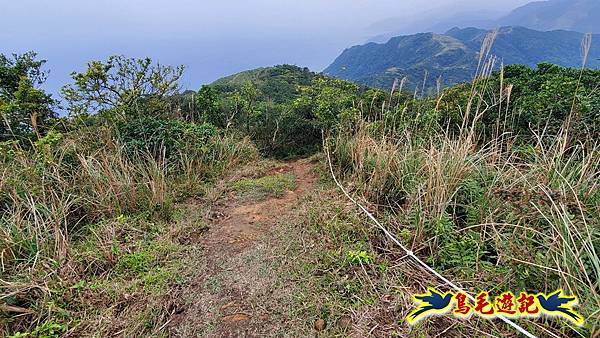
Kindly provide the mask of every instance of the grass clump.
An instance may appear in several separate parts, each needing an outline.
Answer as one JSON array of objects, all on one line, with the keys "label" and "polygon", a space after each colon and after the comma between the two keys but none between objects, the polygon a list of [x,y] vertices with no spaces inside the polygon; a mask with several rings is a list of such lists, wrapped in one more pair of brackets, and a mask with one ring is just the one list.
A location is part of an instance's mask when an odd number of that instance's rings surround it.
[{"label": "grass clump", "polygon": [[[438,270],[472,290],[534,290],[547,293],[561,288],[579,297],[578,310],[588,319],[582,328],[574,328],[558,320],[552,324],[560,334],[576,331],[584,334],[593,332],[600,306],[598,294],[598,246],[600,234],[597,182],[600,172],[600,148],[594,140],[569,144],[568,132],[554,136],[542,135],[525,155],[511,143],[498,139],[486,144],[476,142],[465,135],[456,138],[442,134],[424,143],[411,133],[375,139],[361,128],[352,135],[341,135],[335,141],[333,153],[341,159],[338,163],[339,170],[345,170],[346,178],[367,201],[379,206],[379,216],[393,215],[388,224],[397,235],[409,228],[411,234],[404,244],[424,258]],[[351,167],[340,167],[345,159],[352,159]],[[547,325],[551,320],[538,320]]]},{"label": "grass clump", "polygon": [[120,273],[140,273],[148,271],[150,268],[152,263],[152,259],[151,255],[147,252],[135,252],[137,253],[126,254],[121,257],[117,263],[115,267],[115,272]]},{"label": "grass clump", "polygon": [[290,191],[296,189],[296,178],[294,174],[290,173],[285,173],[281,174],[271,175],[258,178],[245,178],[237,181],[232,184],[232,188],[244,198],[256,200],[262,200],[271,197],[281,197],[286,191]]}]

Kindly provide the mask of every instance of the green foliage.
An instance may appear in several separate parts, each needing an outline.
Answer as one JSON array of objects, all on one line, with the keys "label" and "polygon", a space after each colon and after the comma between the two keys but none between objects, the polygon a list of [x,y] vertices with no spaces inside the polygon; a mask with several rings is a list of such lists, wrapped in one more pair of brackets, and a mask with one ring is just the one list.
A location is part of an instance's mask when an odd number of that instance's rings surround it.
[{"label": "green foliage", "polygon": [[[0,171],[5,173],[0,180],[0,244],[4,249],[3,257],[4,265],[3,278],[12,283],[37,283],[41,275],[52,290],[69,288],[85,278],[85,273],[91,276],[106,275],[115,271],[126,276],[142,273],[144,289],[153,290],[161,289],[167,281],[164,274],[153,271],[156,256],[154,252],[125,245],[130,239],[131,234],[151,236],[155,231],[147,227],[136,227],[130,231],[113,230],[128,222],[127,216],[135,216],[162,224],[171,218],[175,201],[199,193],[198,185],[204,185],[227,169],[256,157],[256,149],[246,140],[233,135],[223,136],[218,134],[213,126],[192,124],[176,120],[161,120],[146,118],[143,122],[133,119],[115,124],[98,117],[91,117],[87,123],[76,130],[53,131],[38,140],[29,148],[24,148],[16,141],[1,142]],[[59,318],[55,305],[49,302],[45,293],[29,292],[25,289],[15,306],[40,309],[40,323],[49,312],[52,318]],[[30,316],[15,319],[8,327],[11,332],[33,330]],[[66,285],[57,286],[56,271],[81,260],[80,268],[70,269],[62,275]],[[115,127],[128,122],[134,124],[123,127],[128,133],[118,134]],[[90,309],[85,307],[72,310],[75,316]],[[149,154],[147,149],[155,145],[156,154]],[[165,150],[165,140],[169,141],[170,151]],[[156,122],[157,128],[144,131],[142,127],[155,127]],[[77,298],[72,300],[72,304],[80,304]],[[45,265],[37,264],[42,259]]]},{"label": "green foliage", "polygon": [[[385,43],[371,43],[346,49],[329,67],[324,70],[324,74],[372,87],[389,89],[393,87],[395,82],[405,78],[403,88],[415,93],[420,97],[438,93],[438,87],[443,88],[470,81],[478,69],[478,60],[482,42],[490,31],[474,28],[455,28],[443,34],[425,33],[394,37]],[[580,46],[584,33],[559,31],[545,32],[532,30],[522,27],[502,27],[497,33],[494,43],[491,47],[491,54],[500,57],[504,65],[520,64],[534,68],[539,62],[550,62],[566,67],[581,67],[582,59]],[[587,67],[598,68],[600,61],[590,56]],[[600,47],[594,43],[591,47],[590,55],[599,55]]]},{"label": "green foliage", "polygon": [[50,119],[56,116],[53,108],[55,101],[41,89],[35,88],[45,82],[47,73],[42,70],[45,60],[36,60],[36,53],[31,52],[20,55],[13,55],[12,59],[0,53],[0,140],[16,139],[23,140],[30,139],[36,134],[40,135],[45,132],[46,126]]},{"label": "green foliage", "polygon": [[197,120],[206,122],[219,127],[225,127],[226,125],[225,114],[221,110],[220,98],[216,89],[210,86],[203,86],[197,93],[195,102],[196,110],[200,112],[201,116]]},{"label": "green foliage", "polygon": [[[315,74],[298,67],[280,66],[241,73],[201,88],[198,92],[176,93],[181,69],[155,65],[148,59],[139,60],[113,56],[106,62],[92,62],[84,73],[72,74],[75,82],[63,89],[74,116],[47,123],[28,117],[50,106],[49,97],[34,87],[42,81],[41,63],[31,55],[10,60],[0,56],[0,107],[6,128],[20,127],[19,135],[29,135],[46,128],[28,147],[5,134],[0,143],[0,242],[5,280],[16,285],[37,285],[39,276],[56,276],[66,270],[62,288],[78,294],[89,291],[85,276],[132,279],[130,287],[159,295],[176,277],[159,263],[172,249],[157,246],[156,236],[166,236],[164,222],[173,218],[174,202],[204,195],[211,179],[238,163],[257,158],[256,143],[264,154],[286,157],[309,153],[321,146],[321,130],[337,136],[330,144],[335,164],[345,179],[353,181],[353,193],[362,194],[391,225],[408,224],[395,230],[403,242],[423,244],[418,254],[428,254],[431,263],[461,278],[480,280],[507,287],[544,285],[574,288],[591,311],[596,311],[594,287],[600,277],[598,219],[598,147],[593,144],[598,135],[600,107],[597,90],[600,71],[567,69],[543,63],[536,69],[513,65],[483,80],[450,88],[436,99],[396,91],[392,94]],[[336,215],[309,215],[315,231],[343,244],[319,251],[319,259],[306,269],[319,269],[323,290],[332,289],[347,307],[373,304],[374,297],[356,297],[377,284],[368,285],[352,271],[363,273],[356,265],[368,265],[368,276],[388,272],[387,263],[378,261],[384,254],[354,248],[369,248],[368,241],[376,237],[358,225],[358,218],[340,207]],[[296,178],[289,173],[233,181],[232,188],[243,198],[262,199],[296,189]],[[19,306],[40,309],[39,313],[51,313],[56,305],[42,296],[32,293]],[[52,323],[39,329],[17,318],[15,329],[32,330],[30,336],[66,331]],[[460,53],[452,40],[433,35],[432,51],[440,44]],[[574,249],[559,240],[569,238],[581,245]],[[134,225],[131,216],[148,221],[142,226]],[[462,60],[463,55],[438,55],[443,58]],[[568,271],[574,276],[559,276],[551,271]],[[526,262],[513,265],[512,258]],[[47,319],[38,315],[38,324]],[[148,328],[157,323],[147,320]]]},{"label": "green foliage", "polygon": [[261,68],[240,73],[215,81],[211,86],[221,93],[227,96],[232,93],[241,89],[244,84],[249,82],[253,83],[261,94],[260,101],[271,101],[276,104],[286,104],[294,100],[299,93],[298,86],[305,86],[310,84],[315,75],[306,68],[302,68],[290,65],[279,65],[268,68]]},{"label": "green foliage", "polygon": [[[489,139],[496,134],[505,132],[518,136],[526,141],[531,140],[534,133],[539,134],[543,132],[548,135],[556,135],[569,119],[573,139],[584,140],[589,137],[595,138],[600,132],[600,104],[597,84],[600,79],[600,71],[572,69],[544,63],[533,69],[520,65],[507,66],[502,73],[497,72],[484,82],[455,86],[444,91],[444,95],[437,104],[441,111],[440,120],[441,125],[448,125],[454,133],[458,133],[464,119],[468,118],[468,127],[477,115],[476,128],[481,135]],[[480,115],[465,111],[470,104],[472,110],[481,105],[486,105],[487,109]],[[504,100],[497,100],[501,89],[506,90],[510,87],[510,93],[505,95]],[[483,93],[472,99],[473,90]]]},{"label": "green foliage", "polygon": [[151,267],[153,260],[153,258],[149,252],[145,251],[141,251],[135,253],[127,254],[120,258],[115,267],[115,272],[125,274],[134,273],[139,273],[148,271]]},{"label": "green foliage", "polygon": [[215,127],[209,124],[197,124],[189,123],[178,120],[157,118],[153,117],[140,117],[134,119],[118,123],[116,129],[117,137],[126,149],[132,152],[149,152],[159,156],[163,156],[170,157],[182,152],[206,150],[209,146],[209,140],[216,135],[217,131]]},{"label": "green foliage", "polygon": [[250,135],[250,123],[251,119],[255,119],[260,112],[255,111],[255,102],[260,97],[260,93],[256,86],[252,82],[248,81],[243,84],[240,92],[242,100],[242,113],[246,131]]},{"label": "green foliage", "polygon": [[49,322],[45,322],[40,326],[36,327],[33,331],[25,333],[18,332],[13,335],[9,336],[9,338],[57,338],[62,336],[66,332],[67,328],[66,326],[58,323]]},{"label": "green foliage", "polygon": [[301,90],[301,95],[294,103],[294,109],[304,112],[311,112],[316,118],[320,125],[326,128],[331,128],[335,126],[339,123],[345,123],[353,121],[357,116],[359,111],[357,105],[359,98],[359,87],[349,82],[323,77],[317,77],[310,86],[303,87]]},{"label": "green foliage", "polygon": [[36,148],[41,149],[51,149],[57,146],[62,139],[64,135],[60,133],[53,130],[51,130],[43,137],[37,140],[34,144]]},{"label": "green foliage", "polygon": [[167,111],[167,96],[175,94],[178,89],[178,82],[183,72],[183,65],[175,68],[154,63],[148,58],[141,59],[127,58],[123,56],[110,56],[106,62],[100,61],[93,61],[88,64],[87,70],[81,73],[72,73],[73,83],[63,87],[62,94],[69,104],[69,110],[74,114],[79,114],[103,112],[112,112],[118,116],[143,115],[157,116],[163,114]]},{"label": "green foliage", "polygon": [[350,263],[353,264],[357,265],[364,264],[370,264],[373,260],[372,256],[367,252],[366,251],[358,250],[352,250],[348,252],[347,257]]},{"label": "green foliage", "polygon": [[[102,297],[121,297],[126,290],[115,290],[118,284],[161,296],[176,274],[161,264],[173,249],[165,247],[167,223],[173,218],[174,202],[201,195],[213,179],[234,166],[256,158],[257,148],[247,139],[234,132],[226,133],[203,121],[211,116],[218,102],[211,102],[216,92],[208,93],[208,110],[197,116],[182,114],[174,98],[181,70],[154,64],[148,59],[141,60],[112,57],[106,62],[92,62],[84,73],[73,74],[75,82],[64,89],[72,116],[46,121],[30,115],[42,113],[47,96],[34,87],[42,83],[46,74],[40,71],[43,61],[35,61],[35,54],[15,56],[13,61],[0,55],[0,105],[3,127],[12,128],[12,132],[0,138],[0,197],[0,243],[3,266],[2,279],[17,286],[18,297],[7,295],[10,306],[35,310],[31,315],[11,317],[3,329],[29,337],[56,337],[67,332],[63,322],[69,323],[97,314],[87,300],[115,302]],[[44,289],[36,290],[20,286],[41,284],[47,285]],[[159,240],[155,238],[160,232],[165,236]],[[113,277],[115,283],[102,283]]]},{"label": "green foliage", "polygon": [[[575,113],[572,130],[577,132],[575,136],[596,135],[600,132],[600,121],[599,117],[600,105],[595,99],[598,95],[597,83],[600,79],[600,70],[585,70],[569,69],[549,64],[540,64],[534,71],[520,66],[508,66],[505,72],[505,82],[514,85],[515,89],[514,98],[511,103],[512,110],[516,115],[516,125],[514,129],[516,133],[526,134],[529,127],[538,130],[545,128],[548,133],[556,134],[570,115]],[[494,75],[497,79],[499,74]]]},{"label": "green foliage", "polygon": [[[597,179],[600,168],[599,164],[597,87],[600,80],[600,71],[569,69],[541,63],[536,70],[521,66],[508,66],[504,71],[471,83],[450,88],[437,98],[416,99],[400,95],[385,96],[379,114],[372,114],[363,100],[369,96],[363,94],[359,101],[361,119],[352,126],[337,122],[328,143],[338,174],[353,193],[370,202],[371,211],[384,218],[393,215],[387,223],[405,246],[420,247],[422,257],[443,274],[460,281],[468,280],[473,287],[483,289],[491,285],[503,290],[538,290],[541,284],[548,289],[568,288],[586,302],[578,309],[592,319],[600,307],[600,300],[595,293],[600,269],[596,249],[599,237]],[[565,335],[590,334],[590,327],[572,329],[564,325],[555,330]],[[570,276],[560,272],[569,270]],[[379,101],[376,93],[372,100]]]},{"label": "green foliage", "polygon": [[451,269],[456,270],[455,274],[459,277],[464,278],[473,278],[476,270],[476,266],[487,253],[481,248],[482,244],[478,233],[470,232],[459,236],[450,236],[441,243],[439,249],[437,256],[436,265],[442,269]]},{"label": "green foliage", "polygon": [[251,137],[264,154],[280,157],[291,157],[306,154],[314,151],[320,144],[320,129],[312,111],[294,109],[292,102],[300,96],[302,86],[310,86],[315,77],[314,73],[302,68],[286,65],[282,65],[269,68],[262,68],[237,74],[217,81],[210,86],[220,94],[221,116],[220,125],[230,128],[234,128]]}]

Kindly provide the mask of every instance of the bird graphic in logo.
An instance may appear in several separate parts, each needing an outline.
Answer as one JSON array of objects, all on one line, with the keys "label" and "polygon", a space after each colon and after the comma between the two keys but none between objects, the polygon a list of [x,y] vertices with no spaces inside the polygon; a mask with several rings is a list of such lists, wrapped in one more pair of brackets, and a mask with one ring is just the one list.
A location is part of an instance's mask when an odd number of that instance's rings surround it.
[{"label": "bird graphic in logo", "polygon": [[536,296],[538,300],[540,305],[543,309],[549,315],[555,315],[562,316],[572,321],[577,325],[582,325],[584,321],[584,318],[572,309],[572,305],[575,305],[577,302],[577,297],[573,296],[564,296],[562,289],[548,295],[539,294]]},{"label": "bird graphic in logo", "polygon": [[407,320],[410,324],[414,324],[421,319],[433,314],[441,314],[447,312],[450,308],[453,298],[453,294],[450,292],[444,294],[432,288],[428,288],[428,292],[424,294],[420,294],[414,295],[414,300],[418,307],[407,316]]}]

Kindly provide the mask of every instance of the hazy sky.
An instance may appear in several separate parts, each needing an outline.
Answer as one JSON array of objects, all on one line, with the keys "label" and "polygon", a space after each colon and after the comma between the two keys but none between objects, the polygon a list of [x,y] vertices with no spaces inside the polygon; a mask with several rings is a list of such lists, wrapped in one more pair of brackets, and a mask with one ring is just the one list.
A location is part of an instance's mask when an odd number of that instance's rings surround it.
[{"label": "hazy sky", "polygon": [[200,85],[232,73],[261,66],[288,63],[306,66],[316,71],[323,70],[344,48],[363,42],[380,33],[373,24],[392,17],[412,22],[419,18],[427,17],[434,21],[439,17],[463,11],[488,10],[506,11],[529,1],[525,0],[268,0],[165,0],[0,0],[0,53],[20,53],[30,50],[37,51],[41,58],[47,59],[51,75],[46,88],[53,92],[67,82],[71,71],[84,69],[88,60],[103,59],[110,55],[119,54],[137,57],[149,56],[166,64],[184,64],[186,70],[182,85],[186,88],[197,89]]}]

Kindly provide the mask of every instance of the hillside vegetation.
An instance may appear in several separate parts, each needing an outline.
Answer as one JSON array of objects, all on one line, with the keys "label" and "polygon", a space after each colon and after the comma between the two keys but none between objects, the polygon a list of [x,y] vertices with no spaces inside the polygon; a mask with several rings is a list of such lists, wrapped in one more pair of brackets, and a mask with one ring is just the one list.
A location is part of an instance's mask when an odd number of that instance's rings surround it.
[{"label": "hillside vegetation", "polygon": [[[157,336],[177,335],[181,301],[176,295],[191,288],[204,271],[193,262],[211,253],[196,244],[212,224],[211,207],[222,195],[233,194],[249,200],[281,197],[286,190],[297,189],[293,174],[272,171],[260,158],[289,158],[312,155],[321,162],[320,190],[298,203],[296,223],[288,230],[291,237],[274,252],[282,257],[296,255],[281,272],[294,282],[282,307],[298,320],[278,323],[280,332],[316,332],[323,335],[426,336],[448,332],[458,335],[515,335],[510,327],[489,321],[457,321],[439,317],[409,329],[403,318],[410,309],[410,294],[431,285],[447,290],[435,277],[416,271],[382,233],[371,228],[332,185],[321,146],[325,142],[336,173],[355,196],[379,217],[407,247],[442,273],[470,291],[551,291],[561,288],[580,297],[579,311],[586,317],[586,324],[578,328],[563,320],[548,318],[520,321],[531,333],[593,336],[599,330],[600,170],[600,72],[541,64],[534,69],[515,64],[493,74],[488,66],[471,82],[442,90],[438,95],[421,98],[410,92],[373,89],[287,65],[246,72],[228,77],[198,90],[179,93],[178,81],[184,68],[159,65],[148,59],[130,59],[120,56],[93,62],[64,87],[63,96],[71,114],[57,119],[54,100],[40,89],[44,64],[32,54],[0,58],[0,111],[3,117],[0,160],[2,336],[20,337],[92,336],[96,335]],[[467,42],[477,40],[478,33],[465,37],[426,35],[399,38],[384,49],[400,43],[425,45],[424,53],[459,63],[474,56]],[[256,170],[224,184],[219,180],[237,170]],[[274,202],[262,209],[277,208]]]},{"label": "hillside vegetation", "polygon": [[[397,82],[403,80],[404,89],[428,95],[436,93],[441,88],[468,81],[477,73],[481,47],[489,31],[475,28],[454,28],[444,34],[428,33],[395,37],[383,44],[371,43],[347,49],[323,72],[327,75],[373,87],[389,89]],[[548,62],[566,67],[581,67],[581,49],[582,33],[563,31],[542,32],[520,27],[503,27],[498,30],[495,41],[491,47],[491,53],[498,58],[495,64],[497,70],[501,65],[521,64],[533,67],[542,62]],[[600,63],[595,56],[600,55],[600,44],[592,43],[588,68],[598,68]],[[598,40],[598,36],[594,36],[593,40]]]}]

